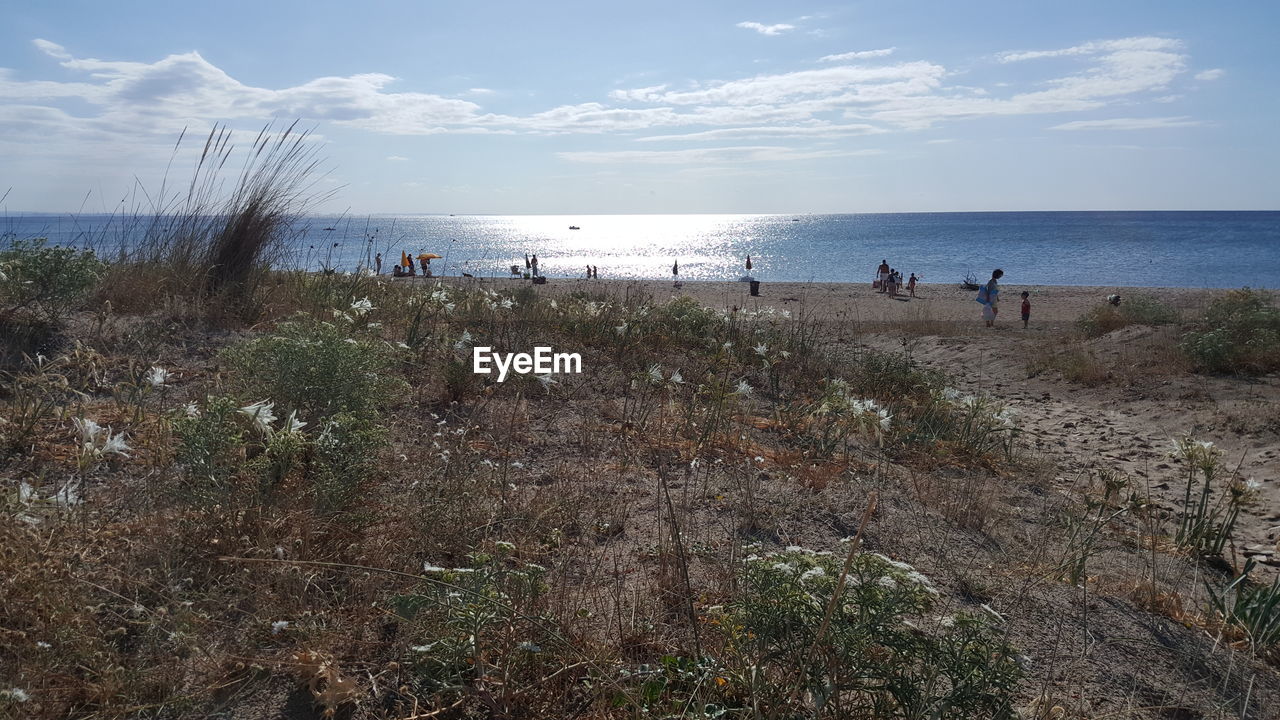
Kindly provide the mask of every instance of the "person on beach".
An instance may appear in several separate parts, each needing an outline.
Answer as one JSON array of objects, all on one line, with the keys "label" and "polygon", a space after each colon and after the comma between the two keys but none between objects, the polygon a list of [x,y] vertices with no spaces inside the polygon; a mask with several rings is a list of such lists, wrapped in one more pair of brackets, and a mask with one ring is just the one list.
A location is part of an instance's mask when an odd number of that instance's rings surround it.
[{"label": "person on beach", "polygon": [[598,279],[598,266],[597,266],[592,265],[591,268],[592,272],[592,276],[594,279]]},{"label": "person on beach", "polygon": [[1003,275],[1002,269],[995,269],[992,274],[991,278],[979,291],[976,301],[983,305],[982,313],[987,328],[993,327],[998,313],[998,281]]},{"label": "person on beach", "polygon": [[380,275],[382,266],[382,256],[380,252],[375,255],[375,274]]},{"label": "person on beach", "polygon": [[534,277],[538,277],[539,273],[538,266],[539,262],[536,254],[533,254],[530,261],[531,265],[532,275]]},{"label": "person on beach", "polygon": [[1022,301],[1021,310],[1021,316],[1024,329],[1028,327],[1031,309],[1031,304],[1029,300],[1029,292],[1024,290],[1021,294]]},{"label": "person on beach", "polygon": [[590,265],[586,265],[586,278],[589,279],[591,278],[591,267]]},{"label": "person on beach", "polygon": [[745,268],[748,272],[752,270],[753,266],[752,260],[750,255],[747,255],[745,263]]},{"label": "person on beach", "polygon": [[907,286],[910,298],[916,298],[915,291],[918,280],[914,273],[911,273],[908,282]]},{"label": "person on beach", "polygon": [[891,269],[887,262],[887,259],[883,259],[877,270],[877,274],[879,282],[879,292],[883,293],[886,292],[886,286],[889,274]]},{"label": "person on beach", "polygon": [[895,297],[897,293],[897,279],[896,274],[892,269],[886,276],[885,280],[883,281],[882,290],[892,297]]},{"label": "person on beach", "polygon": [[678,260],[673,263],[672,269],[673,277],[673,287],[679,287],[679,275]]}]

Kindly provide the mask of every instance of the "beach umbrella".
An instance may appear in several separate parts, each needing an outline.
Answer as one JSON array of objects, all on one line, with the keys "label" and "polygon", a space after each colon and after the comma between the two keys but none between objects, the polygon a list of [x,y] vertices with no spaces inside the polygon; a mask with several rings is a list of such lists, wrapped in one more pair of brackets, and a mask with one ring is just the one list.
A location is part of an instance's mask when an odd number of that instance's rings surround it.
[{"label": "beach umbrella", "polygon": [[410,263],[410,260],[406,252],[402,251],[402,258],[400,264],[403,267],[409,267]]},{"label": "beach umbrella", "polygon": [[752,268],[752,263],[750,255],[748,255],[746,259],[745,267],[749,272]]},{"label": "beach umbrella", "polygon": [[429,261],[433,259],[441,259],[444,257],[438,254],[432,253],[421,253],[416,257],[420,260],[425,260]]}]

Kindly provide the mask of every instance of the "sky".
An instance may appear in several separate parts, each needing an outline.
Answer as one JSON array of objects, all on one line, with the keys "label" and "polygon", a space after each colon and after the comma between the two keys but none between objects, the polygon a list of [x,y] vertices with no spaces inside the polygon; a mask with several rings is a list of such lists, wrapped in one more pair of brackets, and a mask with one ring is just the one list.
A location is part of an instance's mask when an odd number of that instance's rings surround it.
[{"label": "sky", "polygon": [[1280,140],[1277,136],[1280,4],[1183,1],[1072,2],[883,0],[833,3],[689,0],[634,3],[482,0],[369,2],[19,2],[0,1],[0,212],[109,212],[144,204],[189,176],[204,135],[218,122],[233,129],[238,148],[249,145],[262,126],[300,120],[323,163],[314,187],[325,194],[318,211],[365,213],[779,213],[1167,209],[1280,209]]}]

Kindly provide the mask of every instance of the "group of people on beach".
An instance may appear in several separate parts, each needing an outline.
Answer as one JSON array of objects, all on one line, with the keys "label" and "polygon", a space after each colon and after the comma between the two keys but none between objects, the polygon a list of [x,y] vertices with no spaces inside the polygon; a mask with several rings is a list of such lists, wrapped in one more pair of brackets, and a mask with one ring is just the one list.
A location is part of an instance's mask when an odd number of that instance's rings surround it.
[{"label": "group of people on beach", "polygon": [[901,289],[905,289],[911,299],[916,297],[915,291],[919,278],[912,272],[909,279],[904,282],[902,274],[890,266],[885,258],[877,269],[877,276],[872,285],[877,288],[879,293],[884,293],[896,298]]},{"label": "group of people on beach", "polygon": [[[434,277],[429,263],[433,256],[425,253],[419,254],[416,258],[403,250],[401,260],[398,264],[392,266],[392,277],[415,277],[420,274],[424,277]],[[381,275],[383,263],[382,253],[377,253],[374,258],[375,268],[375,274]]]}]

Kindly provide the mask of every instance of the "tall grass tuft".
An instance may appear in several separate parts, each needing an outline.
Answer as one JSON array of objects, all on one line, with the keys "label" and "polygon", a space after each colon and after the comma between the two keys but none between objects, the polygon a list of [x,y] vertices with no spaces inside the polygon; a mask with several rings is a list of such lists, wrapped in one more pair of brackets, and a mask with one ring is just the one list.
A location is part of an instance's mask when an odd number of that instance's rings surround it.
[{"label": "tall grass tuft", "polygon": [[[262,128],[249,146],[239,153],[231,129],[216,124],[206,137],[188,183],[180,190],[172,190],[167,175],[155,197],[148,195],[149,207],[133,214],[134,227],[123,233],[113,274],[103,292],[121,309],[152,306],[156,300],[171,296],[196,297],[227,295],[230,300],[242,300],[252,293],[255,279],[282,258],[292,234],[301,232],[300,218],[330,193],[317,190],[319,159],[310,131],[299,131],[296,122],[275,133],[272,123]],[[243,153],[242,165],[233,185],[227,188],[227,166]],[[175,158],[183,146],[185,130],[174,146]]]}]

